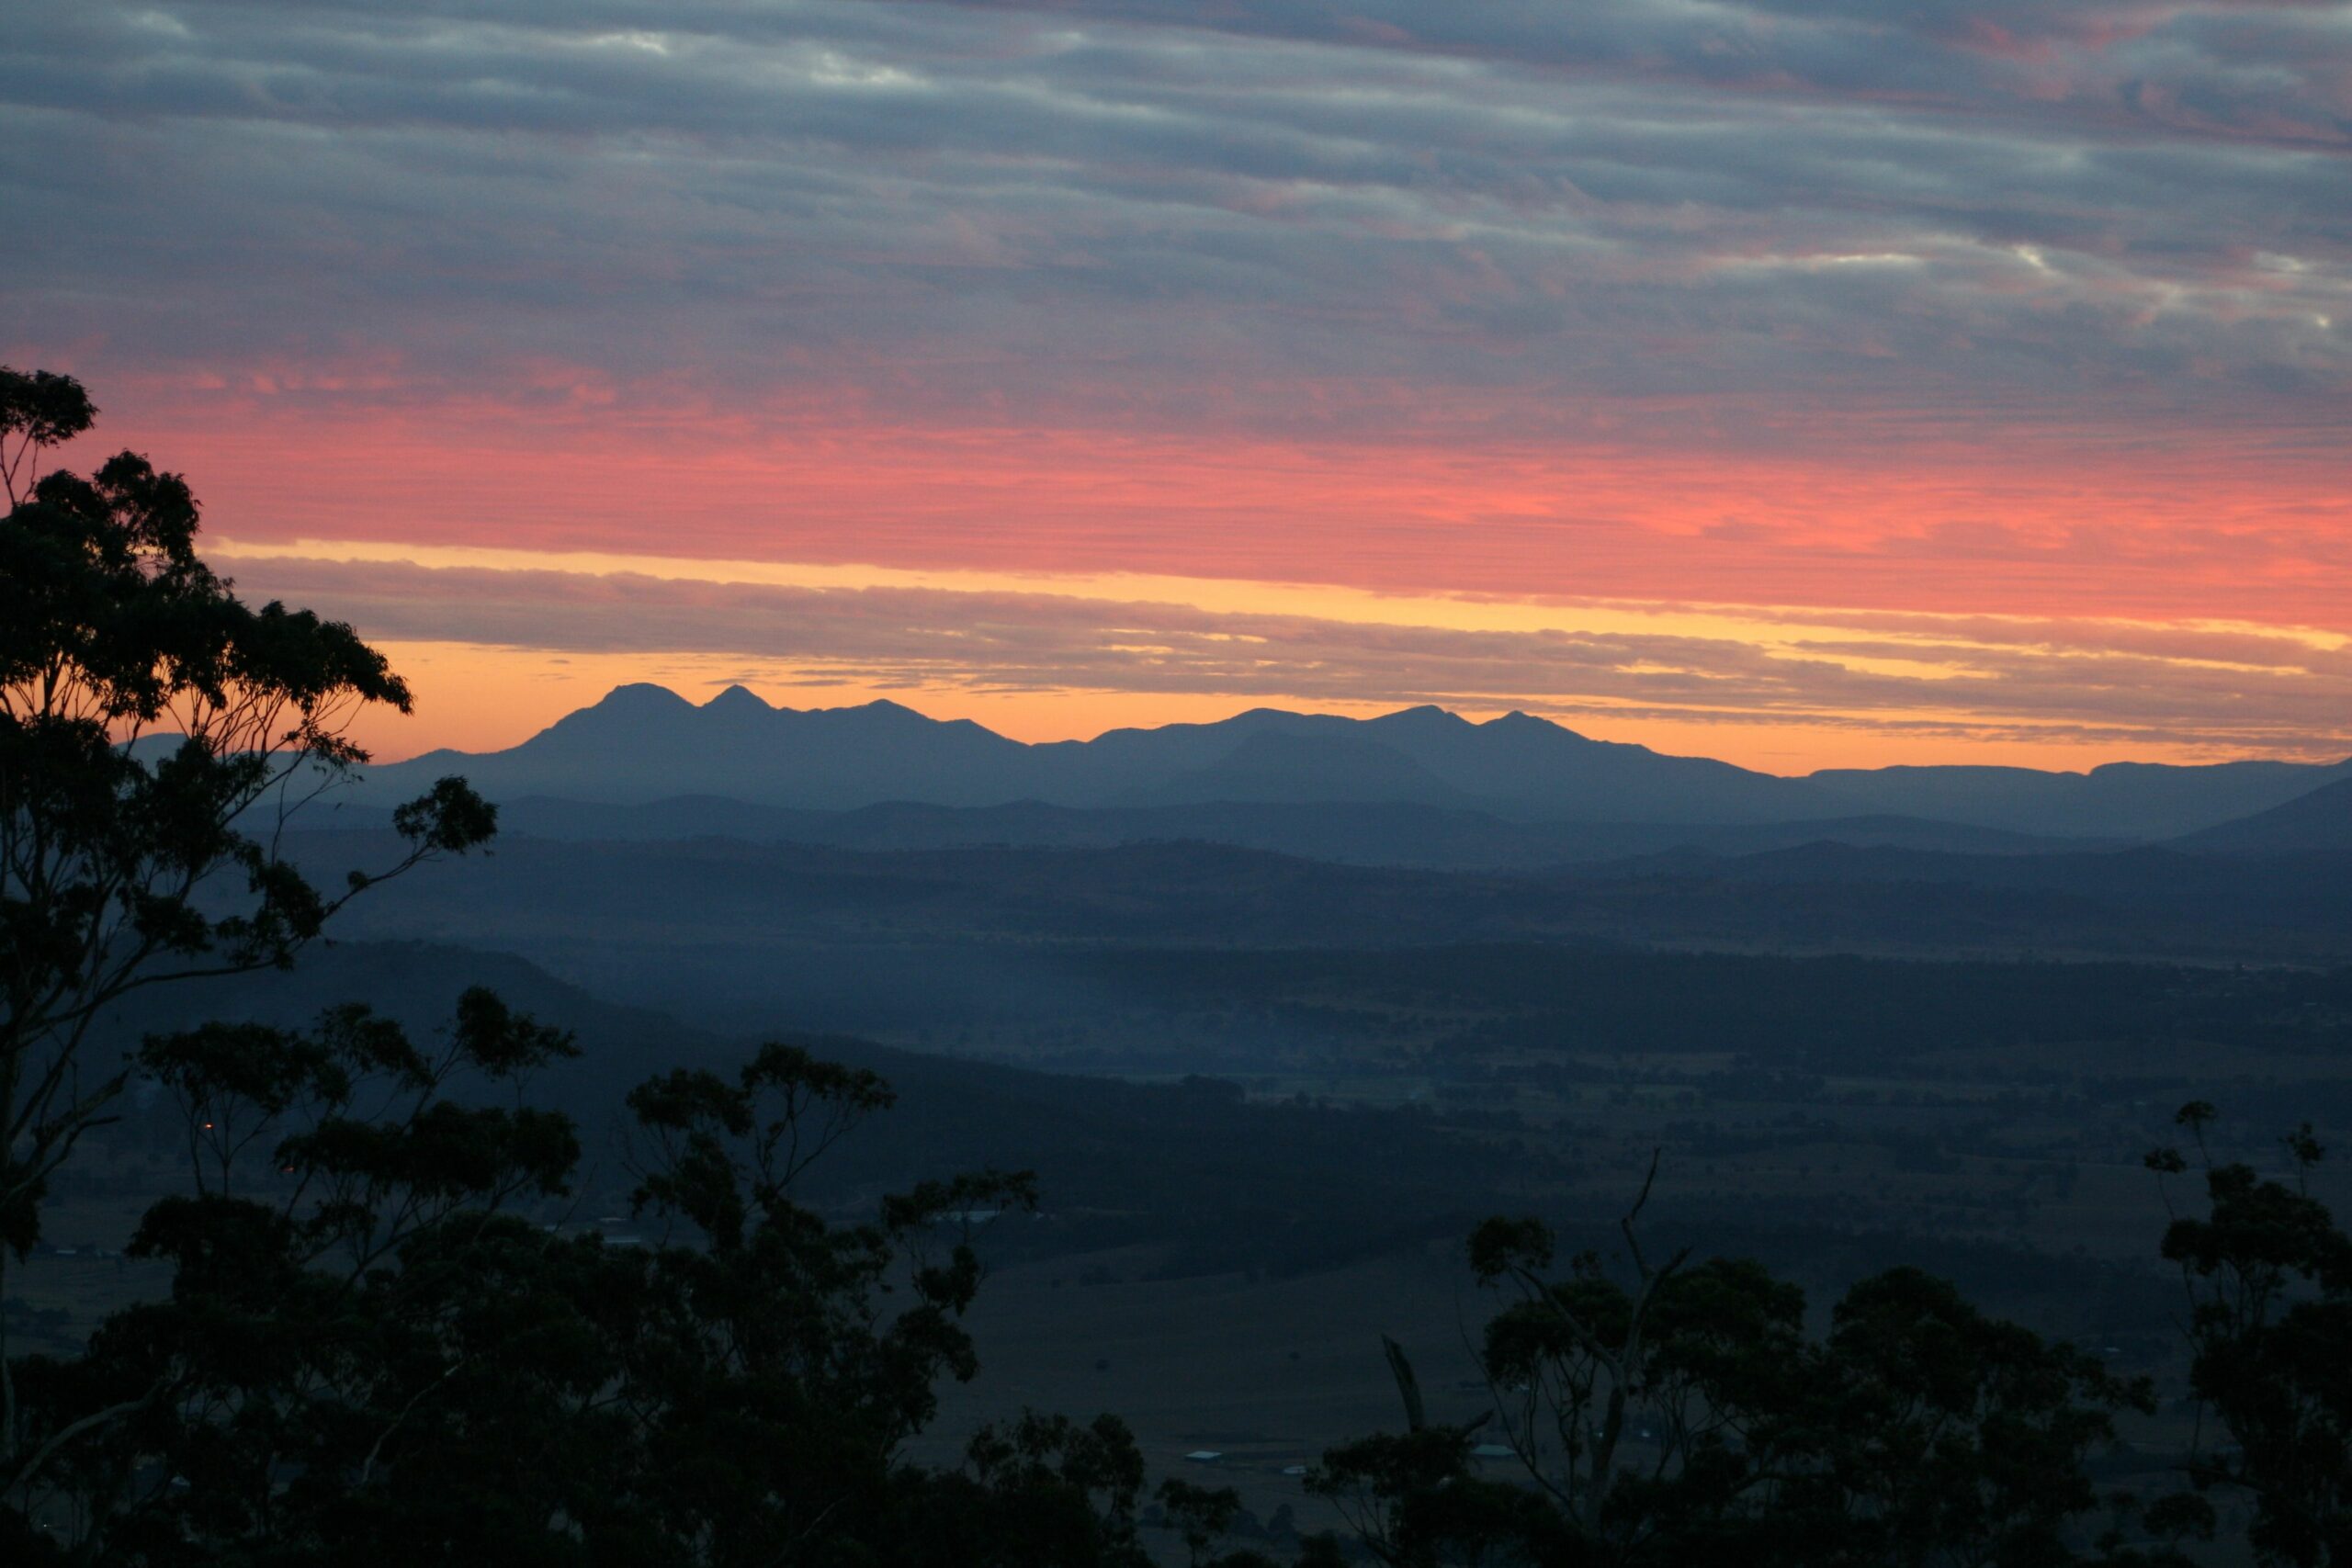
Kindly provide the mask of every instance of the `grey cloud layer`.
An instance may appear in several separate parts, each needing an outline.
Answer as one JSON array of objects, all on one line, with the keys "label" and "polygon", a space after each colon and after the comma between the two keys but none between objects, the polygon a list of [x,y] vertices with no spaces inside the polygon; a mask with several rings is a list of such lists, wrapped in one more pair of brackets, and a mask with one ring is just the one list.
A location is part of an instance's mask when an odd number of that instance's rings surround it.
[{"label": "grey cloud layer", "polygon": [[374,368],[372,397],[526,394],[498,381],[516,365],[552,360],[612,378],[624,400],[694,396],[742,407],[813,391],[920,416],[1272,428],[1454,426],[1536,438],[1632,423],[1726,440],[1836,440],[1856,424],[2259,424],[2294,456],[2342,436],[2352,382],[2352,7],[2306,5],[1724,3],[1366,0],[1037,6],[640,0],[414,6],[85,2],[31,9],[0,34],[0,194],[11,217],[0,347],[67,347],[101,367],[282,361]]},{"label": "grey cloud layer", "polygon": [[[2287,637],[2053,622],[1945,622],[1928,617],[1858,616],[1855,637],[1771,651],[1745,641],[1660,634],[1473,630],[1385,625],[1061,596],[891,588],[815,589],[601,575],[277,559],[236,562],[243,592],[335,605],[372,638],[457,641],[577,652],[716,653],[769,661],[818,677],[886,687],[1208,694],[1252,699],[1443,705],[1711,720],[1851,724],[1875,728],[2172,745],[2334,759],[2352,750],[2352,649],[2324,650]],[[1939,674],[1871,668],[1891,660],[1941,664]]]}]

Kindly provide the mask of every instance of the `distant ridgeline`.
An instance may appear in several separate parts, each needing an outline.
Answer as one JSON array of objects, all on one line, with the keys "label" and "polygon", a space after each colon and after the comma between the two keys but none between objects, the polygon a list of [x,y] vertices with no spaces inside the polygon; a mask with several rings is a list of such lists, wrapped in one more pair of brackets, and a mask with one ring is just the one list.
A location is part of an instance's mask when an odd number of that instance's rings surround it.
[{"label": "distant ridgeline", "polygon": [[1820,841],[1985,854],[2198,837],[2196,846],[2229,853],[2352,847],[2352,760],[2327,765],[2248,761],[2203,766],[2115,763],[2081,773],[1964,766],[1827,770],[1793,779],[1589,738],[1521,712],[1476,724],[1430,705],[1364,720],[1258,708],[1216,723],[1114,730],[1089,741],[1019,743],[967,720],[936,721],[890,701],[839,709],[779,709],[734,686],[699,706],[659,685],[625,685],[508,751],[477,754],[441,751],[373,770],[350,805],[381,807],[444,773],[459,773],[509,808],[509,830],[560,838],[724,837],[879,849],[987,843],[1086,846],[1195,838],[1340,860],[1504,867],[1690,848],[1740,854]]}]

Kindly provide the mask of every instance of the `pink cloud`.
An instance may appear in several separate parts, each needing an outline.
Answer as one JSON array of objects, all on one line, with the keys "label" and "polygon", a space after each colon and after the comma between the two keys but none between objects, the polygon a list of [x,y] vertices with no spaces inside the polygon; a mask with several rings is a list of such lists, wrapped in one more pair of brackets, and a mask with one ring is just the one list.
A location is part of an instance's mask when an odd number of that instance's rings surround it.
[{"label": "pink cloud", "polygon": [[2021,431],[1995,450],[1907,433],[1829,457],[1666,450],[1601,441],[1543,447],[1442,438],[1418,444],[1250,440],[1226,434],[868,423],[856,412],[710,417],[690,401],[663,413],[574,396],[577,381],[558,374],[523,402],[469,398],[408,407],[264,392],[117,399],[104,435],[188,472],[218,532],[249,539],[318,537],[915,567],[1142,572],[1356,586],[1960,613],[1996,609],[2048,617],[2236,620],[2352,629],[2352,493],[2340,468],[2278,463],[2251,432],[2150,447],[2089,432]]}]

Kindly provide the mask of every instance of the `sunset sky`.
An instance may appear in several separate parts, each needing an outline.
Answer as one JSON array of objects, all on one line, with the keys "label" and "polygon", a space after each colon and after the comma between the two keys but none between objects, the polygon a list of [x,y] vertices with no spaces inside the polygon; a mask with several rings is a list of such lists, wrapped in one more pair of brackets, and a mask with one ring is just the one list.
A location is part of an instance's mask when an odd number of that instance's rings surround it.
[{"label": "sunset sky", "polygon": [[413,678],[418,716],[369,731],[381,754],[509,745],[620,681],[658,680],[700,700],[733,681],[795,706],[893,698],[1035,739],[1272,705],[1363,714],[1431,701],[1479,716],[1520,707],[1595,734],[1785,772],[1870,762],[2340,758],[2352,740],[2352,5],[2052,0],[1159,0],[1013,5],[760,0],[443,0],[439,3],[76,3],[15,6],[0,37],[0,362],[80,375],[105,412],[97,438],[186,473],[206,503],[209,551],[243,589],[351,619]]}]

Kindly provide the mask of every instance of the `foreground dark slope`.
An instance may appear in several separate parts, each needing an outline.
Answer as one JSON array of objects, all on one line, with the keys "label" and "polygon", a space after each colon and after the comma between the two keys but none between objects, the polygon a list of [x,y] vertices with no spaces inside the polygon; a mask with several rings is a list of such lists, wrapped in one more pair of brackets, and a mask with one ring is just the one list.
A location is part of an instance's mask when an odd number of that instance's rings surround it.
[{"label": "foreground dark slope", "polygon": [[[1340,1025],[1353,1050],[1375,1041],[1382,1009],[1482,1019],[1402,1070],[1409,1081],[1490,1082],[1494,1062],[1518,1062],[1514,1081],[1607,1088],[1633,1053],[1632,1078],[1675,1086],[1704,1106],[1684,1122],[1611,1129],[1630,1110],[1553,1124],[1425,1102],[1390,1110],[1246,1096],[1237,1081],[1125,1082],[905,1052],[844,1034],[796,1032],[783,1016],[761,1032],[886,1075],[899,1100],[817,1167],[810,1194],[829,1206],[864,1207],[880,1191],[961,1168],[1034,1168],[1041,1179],[1045,1217],[1014,1222],[988,1243],[998,1258],[1118,1253],[1119,1268],[1170,1275],[1257,1270],[1295,1275],[1401,1248],[1457,1246],[1469,1223],[1493,1211],[1544,1212],[1573,1236],[1599,1244],[1651,1137],[1668,1145],[1673,1167],[1652,1216],[1657,1235],[1847,1277],[1901,1258],[2088,1308],[2107,1301],[2107,1268],[2037,1255],[2028,1232],[1988,1245],[1981,1220],[1958,1210],[1921,1230],[1916,1192],[1818,1191],[1792,1181],[1762,1207],[1738,1176],[1714,1177],[1724,1150],[1714,1117],[1747,1117],[1744,1147],[1842,1140],[1845,1159],[1884,1159],[1883,1148],[1984,1147],[1968,1084],[1973,1055],[2130,1038],[2141,1052],[2228,1038],[2276,1066],[2325,1055],[2352,1016],[2352,976],[2233,976],[2123,965],[1923,965],[1868,961],[1611,954],[1560,962],[1556,949],[1486,948],[1375,953],[1099,953],[1071,958],[1061,976],[1072,987],[1115,987],[1170,1016],[1188,1009],[1295,1009],[1301,998],[1342,996],[1362,1010]],[[560,1216],[575,1223],[623,1211],[631,1166],[615,1111],[628,1085],[675,1066],[731,1066],[752,1043],[605,1001],[512,957],[441,945],[357,942],[312,953],[290,974],[265,973],[157,995],[115,1023],[122,1037],[212,1017],[300,1024],[328,1000],[364,999],[427,1031],[463,987],[479,983],[579,1035],[582,1058],[534,1094],[580,1117],[590,1150],[586,1184]],[[2144,1076],[2103,1080],[2077,1066],[2013,1080],[2071,1115],[2111,1119],[2123,1096],[2152,1092]],[[1852,1071],[1958,1089],[1948,1106],[1873,1111],[1838,1102],[1818,1075]],[[2334,1120],[2342,1100],[2240,1083],[2232,1097],[2248,1113],[2288,1105]],[[1968,1179],[1994,1191],[2048,1156],[2028,1149],[2016,1171]],[[2052,1134],[2026,1113],[2028,1142]],[[1826,1117],[1863,1121],[1842,1134]]]},{"label": "foreground dark slope", "polygon": [[488,984],[514,1005],[577,1032],[582,1056],[533,1084],[532,1098],[578,1118],[591,1151],[592,1190],[580,1194],[585,1215],[624,1206],[631,1166],[619,1115],[622,1096],[639,1080],[681,1066],[732,1070],[762,1038],[787,1039],[819,1055],[880,1071],[897,1090],[898,1103],[833,1151],[811,1174],[811,1195],[829,1204],[866,1205],[879,1193],[966,1168],[1035,1169],[1046,1197],[1045,1219],[1020,1224],[995,1243],[999,1254],[1082,1251],[1149,1244],[1174,1248],[1168,1268],[1308,1270],[1390,1247],[1459,1235],[1483,1211],[1563,1179],[1571,1168],[1559,1156],[1461,1138],[1414,1112],[1245,1102],[1238,1085],[1211,1080],[1151,1085],[1054,1074],[907,1052],[842,1034],[796,1030],[786,1008],[757,1037],[731,1037],[597,998],[513,956],[441,944],[354,942],[315,951],[290,972],[245,976],[151,993],[110,1021],[110,1045],[212,1019],[305,1026],[327,1005],[364,1000],[429,1038],[466,987]]}]

